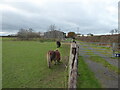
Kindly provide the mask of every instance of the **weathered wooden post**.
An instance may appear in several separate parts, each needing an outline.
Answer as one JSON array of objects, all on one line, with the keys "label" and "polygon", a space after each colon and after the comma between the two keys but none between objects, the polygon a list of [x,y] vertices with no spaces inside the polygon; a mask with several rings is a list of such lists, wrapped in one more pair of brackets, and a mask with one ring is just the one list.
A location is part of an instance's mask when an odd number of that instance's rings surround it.
[{"label": "weathered wooden post", "polygon": [[77,72],[78,66],[77,68],[78,60],[78,45],[75,43],[71,43],[70,53],[69,62],[69,72],[68,85],[68,89],[74,88],[75,89],[76,89],[77,79]]}]

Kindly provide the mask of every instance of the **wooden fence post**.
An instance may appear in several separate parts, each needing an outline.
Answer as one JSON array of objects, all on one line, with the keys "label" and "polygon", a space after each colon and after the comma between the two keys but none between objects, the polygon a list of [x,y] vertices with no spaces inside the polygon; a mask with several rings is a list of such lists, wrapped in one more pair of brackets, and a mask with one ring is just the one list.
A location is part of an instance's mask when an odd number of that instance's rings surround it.
[{"label": "wooden fence post", "polygon": [[69,72],[68,85],[68,89],[72,88],[76,89],[77,80],[77,76],[78,62],[78,55],[79,49],[77,44],[75,43],[71,43],[70,51],[69,64]]}]

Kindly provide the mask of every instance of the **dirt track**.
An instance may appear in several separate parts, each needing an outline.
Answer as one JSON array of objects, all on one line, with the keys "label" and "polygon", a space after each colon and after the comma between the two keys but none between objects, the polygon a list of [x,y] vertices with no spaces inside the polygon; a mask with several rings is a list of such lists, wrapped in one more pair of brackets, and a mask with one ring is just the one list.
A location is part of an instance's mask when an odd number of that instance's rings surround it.
[{"label": "dirt track", "polygon": [[101,57],[109,63],[114,66],[118,67],[118,59],[112,59],[111,56],[112,58],[112,53],[107,51],[107,49],[102,49],[98,47],[97,49],[95,46],[90,45],[86,43],[80,43],[80,49],[79,47],[80,56],[81,56],[83,57],[85,62],[86,62],[91,70],[92,71],[93,71],[96,77],[99,81],[101,84],[103,88],[118,88],[118,74],[106,67],[105,67],[100,63],[95,62],[89,59],[91,58],[88,57],[94,56],[96,55]]}]

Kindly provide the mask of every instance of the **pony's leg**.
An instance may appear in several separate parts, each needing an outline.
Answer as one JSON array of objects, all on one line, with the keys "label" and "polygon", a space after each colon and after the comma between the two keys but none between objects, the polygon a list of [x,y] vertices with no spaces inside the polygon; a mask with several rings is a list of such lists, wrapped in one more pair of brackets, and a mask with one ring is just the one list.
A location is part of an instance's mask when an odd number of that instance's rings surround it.
[{"label": "pony's leg", "polygon": [[57,48],[59,48],[59,45],[57,45]]},{"label": "pony's leg", "polygon": [[49,60],[49,64],[48,67],[51,68],[51,62]]},{"label": "pony's leg", "polygon": [[51,67],[51,63],[49,54],[47,54],[47,62],[49,69]]},{"label": "pony's leg", "polygon": [[57,62],[58,61],[54,60],[56,66],[57,63]]},{"label": "pony's leg", "polygon": [[59,60],[57,60],[57,63],[60,64],[62,62]]}]

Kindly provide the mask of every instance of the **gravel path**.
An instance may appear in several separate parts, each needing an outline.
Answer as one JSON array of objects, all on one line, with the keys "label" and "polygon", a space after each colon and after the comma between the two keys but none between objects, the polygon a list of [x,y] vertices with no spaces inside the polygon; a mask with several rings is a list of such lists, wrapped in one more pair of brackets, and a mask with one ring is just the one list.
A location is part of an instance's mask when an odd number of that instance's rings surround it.
[{"label": "gravel path", "polygon": [[100,63],[93,62],[93,61],[89,59],[89,58],[92,54],[90,55],[87,53],[92,53],[94,54],[92,55],[97,55],[100,56],[106,60],[106,61],[115,66],[118,67],[118,60],[116,59],[111,59],[110,53],[102,54],[102,52],[101,54],[102,50],[106,50],[105,49],[99,50],[99,48],[95,49],[95,48],[92,47],[94,46],[83,44],[85,43],[80,43],[80,49],[79,47],[80,53],[79,53],[81,57],[82,55],[85,61],[88,65],[89,67],[94,73],[96,77],[99,81],[101,84],[103,88],[118,88],[118,74],[112,71],[105,67]]}]

